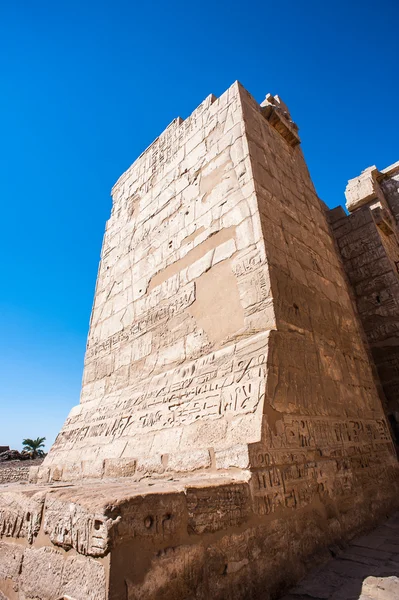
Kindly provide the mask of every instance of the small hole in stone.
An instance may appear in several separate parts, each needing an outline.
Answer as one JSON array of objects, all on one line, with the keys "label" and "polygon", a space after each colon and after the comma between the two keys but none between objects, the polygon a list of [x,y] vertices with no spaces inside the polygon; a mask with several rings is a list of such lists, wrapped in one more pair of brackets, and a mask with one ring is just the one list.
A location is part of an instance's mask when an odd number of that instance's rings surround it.
[{"label": "small hole in stone", "polygon": [[299,306],[295,303],[293,303],[293,306],[296,312],[297,311],[299,310]]},{"label": "small hole in stone", "polygon": [[169,244],[169,248],[172,248],[172,241],[170,241]]},{"label": "small hole in stone", "polygon": [[101,521],[97,520],[95,520],[94,525],[94,529],[98,531],[100,529],[101,525]]},{"label": "small hole in stone", "polygon": [[26,514],[26,520],[29,521],[30,521],[30,518],[31,516],[29,512]]},{"label": "small hole in stone", "polygon": [[377,294],[376,299],[377,303],[380,304],[381,302],[380,296],[378,295]]}]

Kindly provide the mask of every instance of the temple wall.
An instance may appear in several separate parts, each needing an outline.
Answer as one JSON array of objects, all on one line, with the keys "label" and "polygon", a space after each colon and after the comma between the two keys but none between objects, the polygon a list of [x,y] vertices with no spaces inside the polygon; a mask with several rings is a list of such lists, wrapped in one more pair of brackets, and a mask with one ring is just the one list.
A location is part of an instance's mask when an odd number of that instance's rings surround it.
[{"label": "temple wall", "polygon": [[382,237],[376,227],[389,236],[385,213],[378,208],[371,221],[363,200],[374,196],[375,172],[351,188],[357,212],[348,218],[330,213],[333,237],[324,207],[315,192],[300,147],[298,130],[282,100],[268,95],[260,106],[238,82],[218,99],[210,95],[186,121],[176,119],[119,180],[113,190],[113,210],[106,229],[87,346],[81,401],[72,411],[42,467],[31,470],[29,486],[0,488],[0,596],[10,600],[179,600],[186,598],[201,600],[272,600],[330,554],[328,548],[366,530],[399,506],[398,465],[364,331],[343,254],[349,229],[351,249],[366,231],[374,249],[382,245],[379,267],[395,264],[396,245]]},{"label": "temple wall", "polygon": [[[45,468],[52,468],[51,480],[107,475],[107,466],[119,460],[136,461],[139,473],[221,468],[233,459],[226,456],[226,450],[234,446],[235,464],[226,466],[246,466],[248,459],[246,444],[260,440],[269,332],[275,325],[268,271],[242,116],[240,89],[237,83],[218,99],[211,96],[184,122],[177,118],[119,180],[113,190],[113,210],[105,234],[87,347],[80,405],[73,409],[45,462]],[[80,464],[83,447],[85,464]],[[47,479],[49,472],[42,470],[42,476]]]},{"label": "temple wall", "polygon": [[[399,403],[398,399],[399,381],[399,281],[398,273],[399,257],[398,231],[397,226],[398,205],[399,165],[395,164],[380,172],[373,167],[365,170],[361,176],[349,182],[347,190],[348,206],[351,213],[347,216],[341,207],[331,211],[329,216],[346,273],[352,288],[357,308],[384,393],[383,402],[397,444],[399,440]],[[353,209],[353,197],[356,197],[357,204]],[[367,189],[364,181],[369,181]]]},{"label": "temple wall", "polygon": [[327,221],[324,207],[315,193],[299,144],[290,142],[267,118],[254,100],[243,90],[245,96],[244,117],[269,269],[272,295],[276,318],[276,329],[270,333],[263,437],[260,443],[251,445],[251,461],[255,510],[269,514],[284,507],[293,508],[310,505],[316,498],[328,504],[332,501],[338,511],[350,501],[358,504],[365,517],[368,493],[365,488],[378,481],[389,498],[390,480],[395,469],[396,459],[360,322],[352,302],[349,286]]}]

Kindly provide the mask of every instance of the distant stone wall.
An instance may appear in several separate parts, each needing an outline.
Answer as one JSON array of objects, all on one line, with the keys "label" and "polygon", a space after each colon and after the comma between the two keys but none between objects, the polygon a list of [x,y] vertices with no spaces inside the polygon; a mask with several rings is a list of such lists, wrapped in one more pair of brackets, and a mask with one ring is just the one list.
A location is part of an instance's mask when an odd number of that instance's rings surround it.
[{"label": "distant stone wall", "polygon": [[329,218],[348,279],[351,284],[358,312],[364,329],[385,395],[385,411],[395,436],[397,445],[399,442],[399,289],[399,232],[397,219],[399,215],[399,162],[379,171],[373,166],[365,170],[357,178],[350,180],[346,189],[347,207],[351,214],[347,215],[341,206],[329,211]]},{"label": "distant stone wall", "polygon": [[25,461],[11,461],[3,463],[0,463],[0,484],[4,483],[8,483],[22,481],[27,481],[29,476],[29,471],[31,466],[39,466],[43,462],[43,458],[38,459]]}]

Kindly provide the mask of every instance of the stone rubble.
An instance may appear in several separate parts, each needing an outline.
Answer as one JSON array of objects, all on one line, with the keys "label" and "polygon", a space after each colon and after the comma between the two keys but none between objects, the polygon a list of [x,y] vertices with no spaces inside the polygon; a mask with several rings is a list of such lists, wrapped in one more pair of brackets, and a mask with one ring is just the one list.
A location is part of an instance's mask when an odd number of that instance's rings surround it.
[{"label": "stone rubble", "polygon": [[24,451],[20,452],[16,450],[11,450],[9,449],[5,451],[0,453],[0,463],[8,461],[23,460],[29,460],[31,457],[29,453],[29,452]]}]

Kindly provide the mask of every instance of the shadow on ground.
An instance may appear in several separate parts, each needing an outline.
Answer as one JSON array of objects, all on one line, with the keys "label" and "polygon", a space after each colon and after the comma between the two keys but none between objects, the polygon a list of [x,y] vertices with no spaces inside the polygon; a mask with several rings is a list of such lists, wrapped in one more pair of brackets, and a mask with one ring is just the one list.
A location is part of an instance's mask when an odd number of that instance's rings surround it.
[{"label": "shadow on ground", "polygon": [[353,540],[348,548],[326,564],[312,572],[280,600],[399,600],[399,514],[396,514],[369,534]]}]

